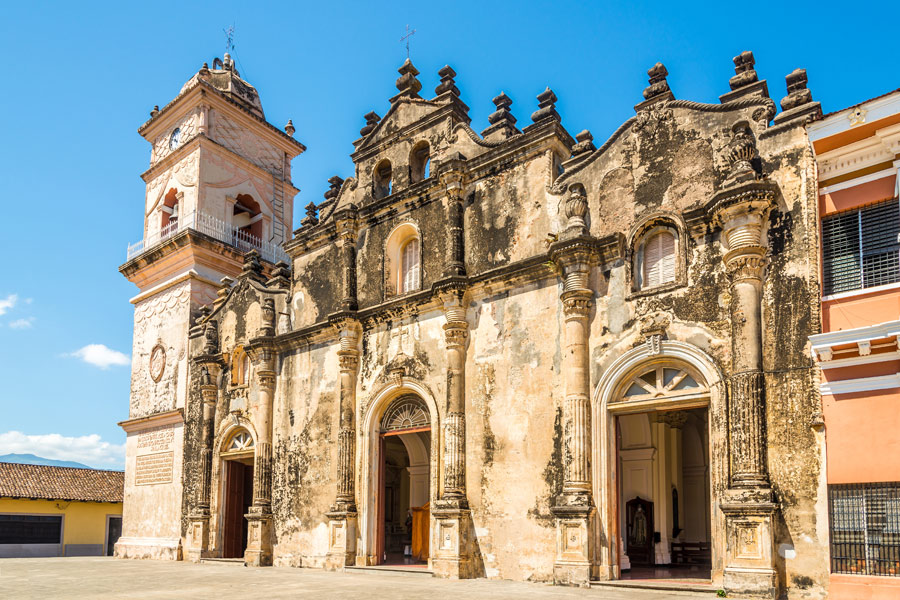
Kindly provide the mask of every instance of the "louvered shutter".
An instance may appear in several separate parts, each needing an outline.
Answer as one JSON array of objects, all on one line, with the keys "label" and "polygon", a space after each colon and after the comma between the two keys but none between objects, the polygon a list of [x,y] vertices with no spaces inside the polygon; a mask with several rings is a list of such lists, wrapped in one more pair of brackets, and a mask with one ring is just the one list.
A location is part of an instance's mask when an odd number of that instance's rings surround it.
[{"label": "louvered shutter", "polygon": [[407,293],[418,289],[420,267],[419,262],[419,243],[418,239],[412,239],[404,246],[402,254],[402,293]]},{"label": "louvered shutter", "polygon": [[643,267],[643,277],[642,288],[649,288],[659,285],[659,275],[661,252],[661,246],[659,236],[655,235],[645,242],[643,258],[644,262]]},{"label": "louvered shutter", "polygon": [[675,281],[675,236],[669,233],[660,233],[657,237],[660,241],[660,252],[661,256],[660,263],[660,284],[670,283]]}]

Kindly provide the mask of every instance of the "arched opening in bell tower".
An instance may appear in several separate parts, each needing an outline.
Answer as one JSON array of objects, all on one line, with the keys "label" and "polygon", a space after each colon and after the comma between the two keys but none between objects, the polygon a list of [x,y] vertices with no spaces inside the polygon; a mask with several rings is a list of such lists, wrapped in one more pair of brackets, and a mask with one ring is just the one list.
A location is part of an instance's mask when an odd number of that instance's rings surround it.
[{"label": "arched opening in bell tower", "polygon": [[245,236],[252,236],[253,240],[244,239],[244,241],[254,241],[258,242],[263,239],[262,221],[263,217],[260,205],[249,194],[239,194],[236,198],[233,209],[232,223],[236,231],[241,238]]},{"label": "arched opening in bell tower", "polygon": [[165,195],[161,209],[161,217],[160,226],[163,238],[178,231],[178,225],[180,214],[180,194],[177,189],[171,188]]}]

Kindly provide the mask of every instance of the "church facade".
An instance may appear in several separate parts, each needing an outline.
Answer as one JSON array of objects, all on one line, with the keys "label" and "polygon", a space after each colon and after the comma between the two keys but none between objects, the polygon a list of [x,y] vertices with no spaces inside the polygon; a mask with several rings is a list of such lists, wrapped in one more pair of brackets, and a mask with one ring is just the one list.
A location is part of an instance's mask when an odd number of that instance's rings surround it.
[{"label": "church facade", "polygon": [[804,124],[822,113],[796,71],[779,113],[749,54],[743,53],[720,104],[676,100],[658,63],[635,113],[599,146],[587,130],[574,137],[564,128],[548,88],[526,127],[518,124],[506,94],[496,97],[487,130],[475,132],[449,66],[431,98],[424,98],[414,65],[405,62],[385,117],[370,112],[354,146],[352,177],[331,177],[323,203],[309,205],[301,227],[289,235],[294,195],[289,162],[304,150],[290,123],[283,131],[267,123],[256,90],[240,77],[229,57],[201,69],[174,99],[139,130],[154,146],[147,182],[145,235],[120,270],[138,285],[130,418],[121,424],[128,431],[124,527],[117,556],[181,559],[240,558],[251,564],[327,568],[400,564],[453,578],[487,577],[583,585],[660,565],[683,568],[732,594],[824,598],[828,578],[824,491],[824,443],[817,375],[805,344],[820,329],[816,166]]}]

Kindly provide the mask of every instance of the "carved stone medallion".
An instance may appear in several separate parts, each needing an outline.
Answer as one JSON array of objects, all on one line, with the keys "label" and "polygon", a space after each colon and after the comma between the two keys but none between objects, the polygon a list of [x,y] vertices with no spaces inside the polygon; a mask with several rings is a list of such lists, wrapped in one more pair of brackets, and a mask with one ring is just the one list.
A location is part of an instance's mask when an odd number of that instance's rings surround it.
[{"label": "carved stone medallion", "polygon": [[149,373],[154,382],[159,382],[164,372],[166,359],[164,347],[160,344],[157,344],[151,352],[149,366]]}]

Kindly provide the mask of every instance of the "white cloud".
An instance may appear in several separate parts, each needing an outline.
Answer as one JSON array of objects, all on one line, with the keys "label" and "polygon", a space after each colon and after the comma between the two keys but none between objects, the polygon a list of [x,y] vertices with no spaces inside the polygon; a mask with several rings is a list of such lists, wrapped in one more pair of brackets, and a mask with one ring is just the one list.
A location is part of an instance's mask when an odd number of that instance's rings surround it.
[{"label": "white cloud", "polygon": [[27,318],[21,318],[13,321],[9,323],[9,327],[13,329],[27,329],[31,328],[35,317],[29,317]]},{"label": "white cloud", "polygon": [[59,434],[26,435],[18,431],[10,431],[0,434],[0,455],[10,453],[27,453],[51,459],[75,461],[94,467],[124,468],[125,445],[117,445],[102,441],[98,433],[76,437],[63,436]]},{"label": "white cloud", "polygon": [[102,369],[106,369],[112,366],[125,366],[129,365],[131,361],[130,357],[118,351],[112,349],[102,344],[89,344],[74,352],[68,355],[74,357],[78,358],[89,364],[96,366]]},{"label": "white cloud", "polygon": [[17,294],[10,294],[4,299],[0,299],[0,316],[4,315],[8,310],[14,307],[17,302],[18,298]]}]

